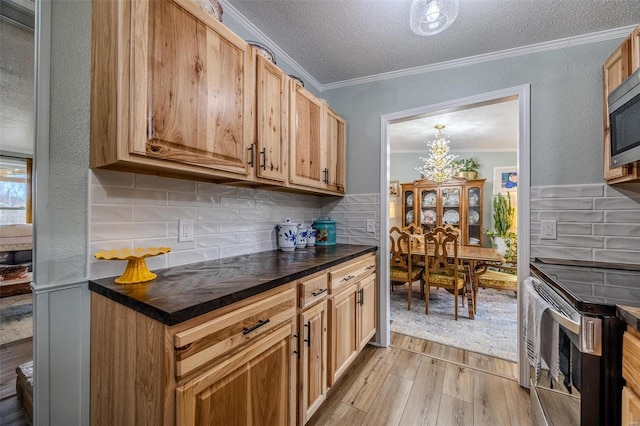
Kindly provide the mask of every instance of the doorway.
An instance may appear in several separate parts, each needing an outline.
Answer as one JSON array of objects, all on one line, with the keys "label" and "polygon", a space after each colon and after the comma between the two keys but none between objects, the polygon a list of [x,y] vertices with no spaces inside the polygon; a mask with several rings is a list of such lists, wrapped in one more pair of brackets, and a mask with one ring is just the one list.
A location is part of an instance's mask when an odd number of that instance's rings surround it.
[{"label": "doorway", "polygon": [[[432,116],[440,113],[459,110],[475,105],[491,104],[507,98],[512,98],[517,101],[518,117],[517,122],[518,134],[517,151],[518,189],[519,196],[517,200],[518,246],[517,260],[518,268],[518,283],[522,282],[529,273],[529,198],[530,176],[530,85],[525,85],[455,100],[385,115],[381,117],[381,188],[390,188],[391,181],[390,128],[392,124],[409,120],[419,117]],[[389,255],[381,256],[381,266],[380,311],[383,315],[380,320],[380,341],[384,346],[390,342],[390,286],[388,273],[389,267]],[[391,197],[388,190],[381,193],[381,205],[380,216],[386,225],[385,230],[388,234],[391,222],[389,209]],[[526,386],[526,368],[525,353],[519,336],[517,345],[520,385]],[[381,253],[389,253],[389,242],[387,238],[381,238]],[[521,302],[518,300],[518,330],[522,329],[520,323]]]}]

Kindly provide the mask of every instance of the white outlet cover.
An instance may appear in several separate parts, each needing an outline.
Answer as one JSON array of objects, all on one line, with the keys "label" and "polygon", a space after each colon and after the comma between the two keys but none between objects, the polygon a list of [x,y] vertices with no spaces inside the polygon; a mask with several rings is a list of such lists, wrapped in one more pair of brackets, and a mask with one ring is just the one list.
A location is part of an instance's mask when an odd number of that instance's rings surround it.
[{"label": "white outlet cover", "polygon": [[194,229],[193,220],[187,219],[179,220],[178,238],[178,242],[187,242],[194,241]]}]

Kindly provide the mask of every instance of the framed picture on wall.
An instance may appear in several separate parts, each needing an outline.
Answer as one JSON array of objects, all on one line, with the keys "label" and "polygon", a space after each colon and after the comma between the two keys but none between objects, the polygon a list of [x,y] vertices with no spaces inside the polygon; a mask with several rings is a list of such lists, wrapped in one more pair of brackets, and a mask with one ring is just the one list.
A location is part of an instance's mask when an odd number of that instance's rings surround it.
[{"label": "framed picture on wall", "polygon": [[516,166],[509,166],[507,167],[495,167],[493,173],[493,194],[509,192],[517,192],[518,175]]},{"label": "framed picture on wall", "polygon": [[390,197],[395,198],[399,196],[399,181],[390,181],[389,191],[389,195]]}]

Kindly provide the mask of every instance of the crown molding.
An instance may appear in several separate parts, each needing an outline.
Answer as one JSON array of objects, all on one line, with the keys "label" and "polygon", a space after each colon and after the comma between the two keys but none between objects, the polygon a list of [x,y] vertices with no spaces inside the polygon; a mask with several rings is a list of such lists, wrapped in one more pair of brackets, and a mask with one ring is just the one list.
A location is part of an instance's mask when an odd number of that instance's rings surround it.
[{"label": "crown molding", "polygon": [[321,91],[329,90],[367,83],[444,70],[498,60],[510,58],[541,52],[588,44],[627,37],[636,26],[629,26],[561,39],[515,48],[438,63],[368,76],[326,84],[322,85]]},{"label": "crown molding", "polygon": [[319,82],[300,65],[283,50],[242,14],[228,2],[224,0],[219,0],[223,7],[224,13],[229,15],[250,33],[256,41],[266,44],[273,50],[277,57],[287,63],[291,68],[295,70],[297,76],[303,79],[306,84],[310,84],[316,88],[319,92],[323,92],[323,85]]}]

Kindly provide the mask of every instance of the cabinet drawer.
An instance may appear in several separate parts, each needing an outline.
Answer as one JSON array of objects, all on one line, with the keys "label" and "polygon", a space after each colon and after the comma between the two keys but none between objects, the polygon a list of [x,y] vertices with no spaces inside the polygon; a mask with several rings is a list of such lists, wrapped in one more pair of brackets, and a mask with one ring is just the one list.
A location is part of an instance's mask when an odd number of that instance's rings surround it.
[{"label": "cabinet drawer", "polygon": [[275,328],[279,325],[295,317],[295,289],[291,288],[275,295],[265,298],[192,328],[175,334],[174,338],[177,378],[187,374],[222,355],[226,355],[233,352],[245,344]]},{"label": "cabinet drawer", "polygon": [[325,272],[318,276],[312,278],[301,280],[298,285],[299,299],[299,308],[305,308],[317,302],[326,298],[328,291],[328,274]]},{"label": "cabinet drawer", "polygon": [[623,364],[622,369],[623,376],[626,380],[629,387],[630,387],[636,392],[640,392],[640,339],[629,332],[625,332],[623,339]]},{"label": "cabinet drawer", "polygon": [[376,263],[376,259],[375,255],[367,255],[337,267],[330,272],[329,287],[330,293],[334,293],[346,285],[357,282],[358,281],[365,276],[375,271]]}]

